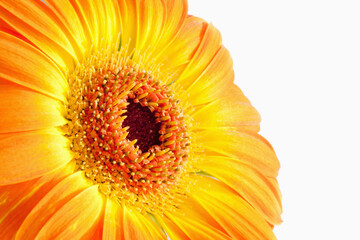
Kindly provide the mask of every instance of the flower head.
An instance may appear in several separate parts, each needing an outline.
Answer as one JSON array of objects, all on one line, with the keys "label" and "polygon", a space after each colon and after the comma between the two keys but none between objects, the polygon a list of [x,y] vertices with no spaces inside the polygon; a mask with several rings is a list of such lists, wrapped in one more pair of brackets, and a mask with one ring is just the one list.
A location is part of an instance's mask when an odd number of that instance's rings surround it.
[{"label": "flower head", "polygon": [[270,144],[258,134],[260,116],[234,82],[231,56],[222,44],[218,29],[199,18],[187,14],[187,0],[103,0],[99,1],[79,0],[16,0],[10,1],[0,0],[0,179],[0,235],[7,239],[167,239],[275,239],[272,227],[281,222],[281,197],[276,179],[279,163]]}]

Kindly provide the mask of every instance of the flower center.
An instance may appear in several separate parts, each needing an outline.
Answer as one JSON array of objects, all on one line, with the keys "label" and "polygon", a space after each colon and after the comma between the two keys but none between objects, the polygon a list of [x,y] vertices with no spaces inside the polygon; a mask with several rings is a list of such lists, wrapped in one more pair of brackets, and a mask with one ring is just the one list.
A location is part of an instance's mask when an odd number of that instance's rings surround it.
[{"label": "flower center", "polygon": [[[94,55],[84,64],[79,67],[69,78],[71,92],[69,97],[67,118],[70,120],[66,130],[68,138],[72,141],[71,147],[78,169],[84,171],[86,176],[94,182],[104,194],[113,196],[132,204],[143,201],[152,209],[156,205],[161,205],[160,200],[148,200],[162,193],[180,192],[179,187],[187,171],[187,159],[189,152],[189,140],[187,126],[178,100],[174,99],[168,87],[144,70],[140,70],[139,66],[123,58],[120,53],[113,53],[105,56],[100,54]],[[157,199],[167,199],[163,195]]]},{"label": "flower center", "polygon": [[136,144],[143,153],[149,150],[151,146],[156,145],[161,145],[160,139],[160,133],[159,135],[161,124],[156,122],[156,118],[149,108],[141,106],[140,104],[130,101],[129,105],[126,108],[127,112],[126,113],[127,118],[124,121],[122,125],[124,127],[129,127],[129,133],[127,137],[130,141],[137,140]]}]

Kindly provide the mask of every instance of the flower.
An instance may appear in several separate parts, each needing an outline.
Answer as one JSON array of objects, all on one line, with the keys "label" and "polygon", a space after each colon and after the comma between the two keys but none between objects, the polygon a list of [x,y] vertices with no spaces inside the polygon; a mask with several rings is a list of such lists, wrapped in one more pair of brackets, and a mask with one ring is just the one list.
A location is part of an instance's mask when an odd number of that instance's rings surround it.
[{"label": "flower", "polygon": [[233,81],[234,77],[231,56],[222,44],[219,31],[200,18],[188,15],[186,0],[104,0],[100,1],[80,0],[18,0],[6,1],[0,0],[0,164],[0,234],[3,239],[199,239],[276,239],[271,228],[281,222],[281,197],[276,178],[280,165],[270,144],[258,134],[260,116]]}]

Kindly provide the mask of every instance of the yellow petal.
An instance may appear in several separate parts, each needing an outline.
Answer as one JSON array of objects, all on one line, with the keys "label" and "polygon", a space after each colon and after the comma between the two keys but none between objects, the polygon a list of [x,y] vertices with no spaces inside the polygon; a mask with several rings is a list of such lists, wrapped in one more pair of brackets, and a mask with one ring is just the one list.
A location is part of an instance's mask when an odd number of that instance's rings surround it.
[{"label": "yellow petal", "polygon": [[97,11],[94,6],[95,1],[79,0],[71,0],[71,4],[76,12],[77,16],[78,16],[83,28],[87,38],[90,42],[92,44],[97,47],[98,46],[100,41],[99,29],[99,24],[97,20],[96,19],[96,11]]},{"label": "yellow petal", "polygon": [[138,28],[136,46],[136,50],[145,50],[149,47],[151,47],[151,54],[155,57],[166,51],[167,46],[171,43],[172,39],[176,36],[184,21],[187,15],[187,2],[183,0],[164,1],[152,0],[147,0],[145,1],[138,1],[137,9],[138,19]]},{"label": "yellow petal", "polygon": [[[161,34],[157,41],[152,41],[152,45],[156,44],[159,50],[162,50],[157,54],[163,54],[168,48],[169,44],[171,44],[174,38],[178,33],[184,24],[186,19],[188,15],[188,4],[186,0],[173,0],[171,1],[164,1],[165,8],[165,12],[164,17],[165,18]],[[155,1],[157,0],[152,0]]]},{"label": "yellow petal", "polygon": [[[190,102],[193,106],[205,104],[215,100],[227,94],[228,94],[228,89],[230,89],[233,85],[234,76],[232,60],[229,53],[227,49],[222,46],[220,48],[208,64],[205,69],[202,69],[201,72],[193,72],[193,75],[189,75],[188,78],[183,80],[186,91],[189,97],[185,99]],[[203,52],[204,57],[207,55]],[[197,66],[191,68],[199,68]],[[176,83],[180,83],[180,81]]]},{"label": "yellow petal", "polygon": [[2,133],[35,130],[64,125],[67,122],[62,113],[63,105],[58,101],[36,92],[4,80],[0,79],[0,99],[1,97],[0,106],[0,133]]},{"label": "yellow petal", "polygon": [[157,216],[156,219],[158,223],[159,223],[166,233],[168,237],[172,240],[190,240],[190,238],[173,222],[167,217],[165,216]]},{"label": "yellow petal", "polygon": [[[107,41],[107,43],[105,39],[105,46],[113,44],[118,44],[118,38],[122,31],[121,26],[120,19],[120,15],[118,1],[116,0],[111,0],[107,1],[94,1],[97,2],[102,2],[103,6],[102,16],[99,18],[100,22],[100,28],[102,31],[102,35]],[[118,49],[118,46],[116,46],[116,49]]]},{"label": "yellow petal", "polygon": [[74,172],[75,164],[68,164],[63,167],[59,168],[52,172],[42,177],[25,182],[4,186],[0,186],[0,236],[4,239],[14,239],[14,236],[26,217],[35,206],[54,186],[67,176]]},{"label": "yellow petal", "polygon": [[159,227],[148,217],[142,214],[135,210],[130,209],[123,205],[123,225],[124,239],[132,239],[143,240],[152,239],[156,240],[161,239],[166,239],[166,237],[161,231]]},{"label": "yellow petal", "polygon": [[256,239],[260,240],[265,239],[276,239],[269,224],[262,218],[262,216],[245,201],[241,197],[237,196],[225,186],[212,178],[202,177],[197,184],[201,190],[195,194],[192,195],[224,229],[233,239]]},{"label": "yellow petal", "polygon": [[216,154],[217,155],[224,155],[251,166],[266,176],[275,178],[277,176],[280,165],[272,146],[262,137],[256,133],[233,131],[221,129],[212,129],[205,131],[201,131],[197,133],[197,138],[204,150],[210,155]]},{"label": "yellow petal", "polygon": [[156,58],[166,54],[166,50],[177,34],[182,26],[187,16],[187,2],[183,0],[164,1],[152,0],[138,0],[132,1],[120,0],[119,5],[121,16],[122,28],[121,33],[122,45],[128,45],[130,50],[142,51],[139,56],[135,54],[134,59],[147,57],[148,58]]},{"label": "yellow petal", "polygon": [[231,239],[228,235],[210,225],[208,225],[202,222],[196,221],[196,219],[191,219],[193,218],[189,217],[186,218],[180,215],[169,213],[171,214],[167,214],[167,215],[171,220],[175,224],[187,235],[189,239],[216,239],[220,240],[225,239]]},{"label": "yellow petal", "polygon": [[119,14],[118,4],[116,0],[102,1],[77,0],[72,2],[72,4],[76,10],[78,15],[81,20],[84,27],[90,33],[91,42],[96,50],[102,43],[102,47],[106,47],[110,44],[115,43],[120,32],[121,20]]},{"label": "yellow petal", "polygon": [[38,233],[44,225],[54,214],[58,210],[74,197],[84,190],[85,188],[89,187],[89,183],[85,179],[82,172],[76,172],[63,180],[47,193],[32,210],[27,216],[18,231],[15,239],[34,239]]},{"label": "yellow petal", "polygon": [[[186,18],[182,27],[179,31],[174,40],[170,43],[169,47],[164,50],[163,54],[158,56],[158,61],[164,65],[161,69],[162,72],[170,74],[179,73],[184,70],[184,69],[191,59],[195,53],[203,37],[208,25],[205,21],[199,18],[191,16],[191,17]],[[177,78],[176,74],[174,77]]]},{"label": "yellow petal", "polygon": [[73,198],[69,201],[54,214],[47,222],[43,227],[36,237],[38,239],[78,239],[84,236],[99,219],[100,216],[103,209],[104,201],[98,190],[98,186],[97,185],[88,188]]},{"label": "yellow petal", "polygon": [[0,18],[9,25],[32,42],[55,61],[64,72],[73,69],[73,60],[78,61],[77,50],[72,44],[66,30],[65,30],[63,26],[49,9],[43,2],[39,1],[17,0],[11,1],[0,1]]},{"label": "yellow petal", "polygon": [[105,210],[104,221],[103,235],[102,238],[104,240],[119,240],[123,239],[123,221],[122,212],[123,212],[122,208],[119,203],[114,200],[110,198],[107,198]]},{"label": "yellow petal", "polygon": [[68,148],[68,141],[57,129],[48,129],[43,130],[9,134],[0,140],[0,185],[14,184],[36,178],[48,173],[64,165],[72,159],[71,153]]},{"label": "yellow petal", "polygon": [[53,14],[57,16],[60,21],[69,32],[68,37],[74,39],[76,45],[79,49],[82,55],[88,50],[92,43],[87,27],[81,20],[82,16],[79,16],[69,0],[45,0],[47,5],[53,13]]},{"label": "yellow petal", "polygon": [[[152,0],[144,0],[142,1],[136,1],[128,2],[128,5],[133,3],[136,4],[135,9],[136,7],[136,12],[138,20],[137,23],[137,28],[136,39],[136,44],[135,46],[136,50],[146,50],[146,48],[157,45],[156,42],[156,38],[158,41],[161,37],[161,33],[163,29],[165,18],[166,11],[165,10],[164,2],[160,1]],[[126,29],[123,30],[126,31]]]},{"label": "yellow petal", "polygon": [[[124,46],[129,46],[127,47],[131,50],[135,49],[137,36],[138,28],[138,24],[137,7],[136,5],[138,4],[139,0],[130,1],[122,0],[118,0],[120,13],[121,25],[121,44]],[[130,26],[132,27],[127,27]]]},{"label": "yellow petal", "polygon": [[[157,216],[157,219],[165,230],[169,236],[176,236],[173,238],[184,238],[195,239],[218,239],[215,237],[220,237],[220,239],[227,238],[224,229],[211,216],[200,204],[191,197],[187,197],[179,207],[178,209],[172,212],[167,212],[163,218]],[[200,225],[204,226],[198,231],[190,227],[193,221]],[[186,223],[178,220],[178,218],[184,219],[188,222]],[[209,237],[205,238],[206,234]]]},{"label": "yellow petal", "polygon": [[204,35],[198,48],[194,54],[184,70],[176,81],[176,83],[182,86],[186,91],[195,80],[201,76],[203,72],[207,69],[212,60],[219,50],[220,49],[222,40],[219,32],[212,24],[208,24],[206,29]]},{"label": "yellow petal", "polygon": [[0,33],[0,78],[16,83],[42,93],[62,101],[66,101],[65,100],[68,87],[66,79],[64,75],[50,59],[37,49],[29,44],[11,35],[1,32]]},{"label": "yellow petal", "polygon": [[194,112],[192,116],[195,122],[200,123],[196,127],[196,129],[211,129],[221,127],[232,127],[243,131],[247,131],[258,132],[260,129],[260,124],[261,118],[259,114],[256,109],[255,109],[237,86],[233,84],[229,89],[225,90],[221,97],[217,98],[210,103],[200,107]]},{"label": "yellow petal", "polygon": [[252,205],[270,224],[279,224],[282,222],[280,217],[282,210],[280,193],[278,185],[268,179],[270,178],[265,177],[259,172],[247,165],[238,161],[235,161],[230,158],[218,156],[208,156],[205,161],[196,164],[196,167],[220,180],[239,193],[239,195]]}]

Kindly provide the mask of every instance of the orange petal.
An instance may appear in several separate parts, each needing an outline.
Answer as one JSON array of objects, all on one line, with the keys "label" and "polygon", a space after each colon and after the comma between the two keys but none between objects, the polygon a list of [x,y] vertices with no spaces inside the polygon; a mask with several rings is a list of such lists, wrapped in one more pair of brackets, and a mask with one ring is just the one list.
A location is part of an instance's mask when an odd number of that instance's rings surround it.
[{"label": "orange petal", "polygon": [[0,236],[4,239],[13,239],[20,226],[29,213],[42,198],[59,182],[74,171],[74,164],[68,164],[40,178],[31,180],[32,181],[5,186],[0,186]]},{"label": "orange petal", "polygon": [[220,49],[222,40],[219,32],[212,24],[208,24],[206,30],[199,46],[195,53],[186,67],[179,77],[176,81],[176,84],[181,85],[183,89],[187,90],[195,80],[201,76],[203,72],[207,69],[212,60]]},{"label": "orange petal", "polygon": [[251,104],[241,91],[236,85],[232,84],[228,90],[224,90],[224,94],[220,97],[216,99],[212,102],[203,106],[194,112],[192,116],[195,122],[199,123],[199,125],[195,127],[198,129],[210,129],[220,127],[233,127],[240,130],[244,131],[248,131],[257,132],[260,130],[260,124],[261,118],[258,112]]},{"label": "orange petal", "polygon": [[0,18],[4,20],[9,25],[32,42],[55,61],[63,71],[67,72],[69,69],[73,69],[73,59],[78,62],[77,53],[78,50],[72,46],[71,40],[66,30],[56,17],[46,5],[46,4],[39,0],[30,1],[26,0],[15,0],[11,1],[0,1]]},{"label": "orange petal", "polygon": [[104,212],[103,210],[100,215],[95,221],[94,223],[81,238],[82,240],[95,239],[102,239],[103,234]]},{"label": "orange petal", "polygon": [[[135,9],[136,7],[137,17],[138,18],[137,25],[137,31],[135,41],[135,50],[144,50],[152,46],[156,46],[156,39],[159,41],[161,38],[161,33],[163,29],[165,18],[166,11],[165,10],[164,2],[160,1],[152,0],[145,0],[141,1],[137,1],[127,2],[128,5],[131,5],[132,3],[136,4]],[[123,30],[126,31],[126,29]]]},{"label": "orange petal", "polygon": [[9,30],[13,30],[11,28],[11,26],[10,26],[4,21],[0,18],[0,29],[3,30],[4,29],[5,31],[5,29]]},{"label": "orange petal", "polygon": [[[120,15],[118,1],[116,0],[112,0],[108,1],[94,1],[97,2],[102,2],[103,6],[102,17],[101,16],[99,20],[100,22],[100,28],[102,31],[101,36],[104,36],[103,37],[108,40],[103,43],[107,44],[105,46],[112,44],[118,44],[118,38],[122,31],[121,26],[120,19]],[[118,46],[116,46],[116,49],[118,49]]]},{"label": "orange petal", "polygon": [[[164,23],[162,28],[161,37],[154,41],[151,42],[156,45],[161,51],[157,54],[162,54],[167,51],[168,47],[174,39],[174,38],[179,32],[182,27],[185,23],[185,19],[187,18],[188,14],[188,4],[186,0],[174,0],[170,1],[164,1],[165,7],[165,12],[164,16],[165,18]],[[155,9],[155,13],[157,12]],[[157,0],[152,0],[155,1]]]},{"label": "orange petal", "polygon": [[102,239],[105,240],[119,240],[124,239],[123,235],[123,220],[122,216],[123,212],[122,208],[119,203],[112,199],[108,198],[107,198],[105,211],[104,218],[104,226]]},{"label": "orange petal", "polygon": [[66,178],[60,182],[44,196],[28,215],[22,224],[18,231],[16,235],[16,239],[34,239],[38,233],[47,221],[53,216],[56,211],[62,207],[69,201],[90,185],[86,180],[84,175],[83,177],[83,172],[76,172]]},{"label": "orange petal", "polygon": [[196,219],[192,219],[191,217],[184,218],[183,216],[175,214],[169,213],[171,214],[167,214],[167,215],[171,221],[175,224],[187,235],[189,239],[220,239],[218,240],[225,239],[231,239],[228,235],[210,225],[208,225],[202,222],[196,221]]},{"label": "orange petal", "polygon": [[169,239],[174,240],[190,240],[190,238],[173,222],[167,217],[165,216],[158,216],[157,215],[156,220],[161,226],[164,230],[169,238]]},{"label": "orange petal", "polygon": [[[176,211],[167,213],[164,217],[157,217],[157,219],[165,230],[169,236],[175,236],[175,238],[182,238],[183,235],[188,236],[185,238],[194,239],[217,239],[216,236],[228,238],[224,235],[225,231],[211,216],[199,203],[192,198],[188,196],[184,201],[179,207]],[[198,232],[194,229],[188,227],[188,225],[193,223],[187,223],[179,222],[176,218],[186,219],[187,222],[189,218],[190,219],[198,224],[204,227]],[[205,238],[205,234],[209,234],[208,238]],[[209,236],[215,237],[213,238]]]},{"label": "orange petal", "polygon": [[118,4],[116,0],[102,1],[75,0],[74,0],[71,0],[71,3],[80,19],[84,28],[89,32],[90,36],[91,42],[95,48],[100,47],[100,43],[104,47],[115,42],[120,32],[121,20],[119,14]]},{"label": "orange petal", "polygon": [[187,1],[183,0],[164,1],[152,0],[138,0],[132,1],[120,0],[119,5],[121,16],[122,27],[121,32],[122,45],[128,45],[131,52],[133,49],[141,51],[140,56],[135,54],[134,59],[138,57],[142,59],[145,57],[152,58],[162,55],[177,34],[187,16]]},{"label": "orange petal", "polygon": [[0,133],[24,131],[34,130],[64,125],[66,121],[62,114],[63,105],[58,101],[41,94],[15,84],[0,79],[0,112],[1,116],[0,121]]},{"label": "orange petal", "polygon": [[151,54],[155,55],[159,55],[166,50],[167,46],[171,43],[172,39],[176,36],[184,21],[187,15],[187,2],[183,0],[164,1],[152,0],[148,0],[144,1],[138,1],[137,8],[138,20],[138,29],[136,41],[136,49],[144,51],[149,47],[151,47]]},{"label": "orange petal", "polygon": [[131,53],[134,49],[144,51],[140,54],[143,55],[146,50],[151,47],[153,48],[156,47],[156,42],[150,41],[155,38],[160,39],[161,31],[163,27],[165,15],[166,13],[164,3],[163,1],[149,0],[135,0],[133,1],[119,0],[119,6],[121,17],[122,28],[121,29],[121,42],[123,46],[128,46]]},{"label": "orange petal", "polygon": [[226,231],[234,239],[256,239],[260,240],[265,239],[276,239],[269,224],[263,219],[261,215],[246,202],[241,197],[237,196],[225,186],[216,180],[204,176],[197,184],[202,190],[193,195],[195,198],[208,212]]},{"label": "orange petal", "polygon": [[[179,208],[177,216],[180,216],[186,219],[192,219],[197,222],[201,223],[206,226],[212,226],[210,227],[219,230],[217,231],[224,232],[224,230],[217,222],[213,220],[209,214],[203,209],[199,203],[195,201],[191,198],[187,198],[184,202]],[[170,217],[171,215],[166,214]]]},{"label": "orange petal", "polygon": [[133,210],[123,205],[123,225],[124,239],[132,239],[143,240],[152,239],[156,240],[161,239],[166,239],[165,235],[161,232],[160,227],[155,224],[149,217],[140,213],[136,210]]},{"label": "orange petal", "polygon": [[[227,94],[228,94],[228,89],[232,87],[234,78],[233,65],[232,60],[229,53],[227,49],[221,46],[217,53],[213,57],[206,67],[206,68],[201,71],[201,75],[197,76],[198,73],[194,72],[193,75],[189,75],[187,79],[184,79],[186,88],[186,93],[190,96],[186,99],[194,106],[199,105],[213,101]],[[204,51],[203,55],[206,56],[205,51]]]},{"label": "orange petal", "polygon": [[72,159],[70,151],[67,147],[68,141],[57,129],[47,129],[43,130],[9,134],[0,140],[0,185],[14,184],[36,178],[48,173],[64,165]]},{"label": "orange petal", "polygon": [[178,72],[185,69],[185,64],[189,63],[196,51],[203,37],[208,25],[205,21],[199,18],[191,16],[185,19],[185,21],[182,27],[179,32],[174,39],[161,55],[158,56],[159,62],[162,62],[163,66],[160,70],[165,73],[174,74],[174,72]]},{"label": "orange petal", "polygon": [[62,101],[65,101],[66,91],[68,88],[67,82],[64,75],[52,61],[45,55],[37,49],[14,36],[1,32],[0,33],[0,78],[13,82],[50,96]]},{"label": "orange petal", "polygon": [[263,137],[255,133],[234,131],[219,129],[213,129],[205,131],[201,131],[197,133],[198,141],[202,143],[202,148],[206,151],[208,155],[224,155],[251,166],[263,174],[268,177],[276,177],[280,168],[280,164],[272,147]]},{"label": "orange petal", "polygon": [[57,16],[60,21],[69,33],[67,36],[75,41],[77,46],[82,54],[83,54],[88,50],[92,43],[91,39],[90,39],[88,30],[85,25],[81,22],[81,19],[72,5],[70,1],[66,0],[46,0],[45,2],[53,14]]},{"label": "orange petal", "polygon": [[14,37],[18,38],[27,43],[33,46],[34,47],[36,47],[32,42],[27,39],[22,35],[19,33],[9,25],[0,18],[0,32],[5,33],[6,33],[13,36]]},{"label": "orange petal", "polygon": [[[70,2],[76,13],[76,14],[80,21],[85,34],[86,34],[87,40],[92,44],[97,47],[99,44],[100,39],[98,27],[99,23],[96,19],[96,10],[93,4],[96,1],[76,0],[71,0],[68,2]],[[57,3],[59,1],[56,1],[56,5],[60,5],[59,8],[63,8],[62,7],[61,3]],[[55,4],[55,0],[54,3]]]},{"label": "orange petal", "polygon": [[73,198],[69,201],[56,212],[46,223],[36,237],[38,239],[78,239],[84,236],[92,227],[99,219],[103,210],[104,200],[100,194],[98,190],[98,186],[93,186],[88,188]]},{"label": "orange petal", "polygon": [[[135,49],[137,36],[138,26],[137,5],[139,1],[139,0],[130,1],[122,0],[118,0],[120,13],[121,25],[121,45],[124,46],[129,46],[127,47],[131,50]],[[132,27],[127,27],[127,26],[131,26]]]},{"label": "orange petal", "polygon": [[235,161],[230,158],[218,156],[207,156],[205,161],[196,164],[196,167],[220,180],[239,193],[239,195],[252,205],[270,224],[279,224],[282,222],[280,217],[282,210],[280,193],[278,185],[271,181],[256,170],[245,164],[238,161]]}]

